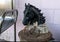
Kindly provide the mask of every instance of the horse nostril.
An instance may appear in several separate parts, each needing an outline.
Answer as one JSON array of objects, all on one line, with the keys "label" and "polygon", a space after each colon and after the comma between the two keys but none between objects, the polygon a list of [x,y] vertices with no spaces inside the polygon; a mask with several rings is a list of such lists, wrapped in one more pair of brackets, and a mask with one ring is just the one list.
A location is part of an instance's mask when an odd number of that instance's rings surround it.
[{"label": "horse nostril", "polygon": [[24,25],[27,25],[29,23],[23,22]]},{"label": "horse nostril", "polygon": [[27,25],[29,23],[25,20],[23,20],[23,25]]},{"label": "horse nostril", "polygon": [[24,23],[22,24],[26,25],[28,24]]}]

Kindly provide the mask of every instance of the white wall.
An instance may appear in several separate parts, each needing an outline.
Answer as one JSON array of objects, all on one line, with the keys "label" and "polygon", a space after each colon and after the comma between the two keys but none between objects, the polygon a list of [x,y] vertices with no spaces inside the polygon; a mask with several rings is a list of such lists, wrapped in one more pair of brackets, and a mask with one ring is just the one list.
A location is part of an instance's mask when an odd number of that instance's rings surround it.
[{"label": "white wall", "polygon": [[41,0],[41,4],[42,8],[54,9],[60,9],[60,0]]},{"label": "white wall", "polygon": [[[60,40],[60,35],[59,37],[60,33],[60,28],[59,30],[60,26],[59,27],[60,23],[60,18],[59,20],[60,16],[59,13],[60,15],[60,0],[17,0],[16,2],[18,3],[17,8],[18,6],[19,14],[19,20],[22,20],[23,18],[23,13],[25,5],[24,7],[25,2],[26,3],[29,3],[37,7],[42,10],[42,13],[43,11],[45,18],[46,16],[46,20],[47,26],[48,26],[50,31],[52,32],[53,36],[56,40]],[[18,1],[20,2],[17,2]]]},{"label": "white wall", "polygon": [[41,6],[42,10],[46,11],[43,9],[47,9],[48,10],[44,13],[48,13],[47,17],[51,17],[49,19],[51,20],[48,20],[55,24],[60,24],[60,18],[59,20],[60,14],[59,16],[60,12],[60,0],[41,0]]}]

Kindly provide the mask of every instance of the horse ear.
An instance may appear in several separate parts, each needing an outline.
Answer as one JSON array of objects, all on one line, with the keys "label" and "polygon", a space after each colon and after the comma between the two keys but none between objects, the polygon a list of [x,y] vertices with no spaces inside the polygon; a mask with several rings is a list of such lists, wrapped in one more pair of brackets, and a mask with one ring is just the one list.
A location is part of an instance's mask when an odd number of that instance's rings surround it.
[{"label": "horse ear", "polygon": [[30,6],[30,3],[27,4]]},{"label": "horse ear", "polygon": [[26,3],[25,2],[25,7],[27,7]]}]

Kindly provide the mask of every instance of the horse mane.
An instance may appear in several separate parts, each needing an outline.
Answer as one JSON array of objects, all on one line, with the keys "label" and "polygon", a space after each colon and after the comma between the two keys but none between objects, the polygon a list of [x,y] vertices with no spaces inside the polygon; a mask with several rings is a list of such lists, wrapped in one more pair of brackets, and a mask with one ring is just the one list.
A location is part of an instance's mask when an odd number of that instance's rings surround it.
[{"label": "horse mane", "polygon": [[41,12],[41,10],[40,10],[34,6],[32,5],[29,6],[32,7],[38,11],[39,12]]}]

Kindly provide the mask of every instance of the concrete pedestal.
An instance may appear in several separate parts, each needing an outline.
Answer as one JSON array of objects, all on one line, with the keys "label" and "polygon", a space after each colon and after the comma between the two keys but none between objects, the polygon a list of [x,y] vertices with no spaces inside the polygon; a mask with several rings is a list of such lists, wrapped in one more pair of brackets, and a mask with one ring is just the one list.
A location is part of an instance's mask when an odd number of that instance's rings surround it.
[{"label": "concrete pedestal", "polygon": [[24,42],[24,41],[27,42],[31,41],[32,42],[47,42],[51,40],[52,38],[52,34],[50,32],[46,33],[37,33],[29,31],[25,29],[24,29],[20,31],[18,35],[21,41]]}]

